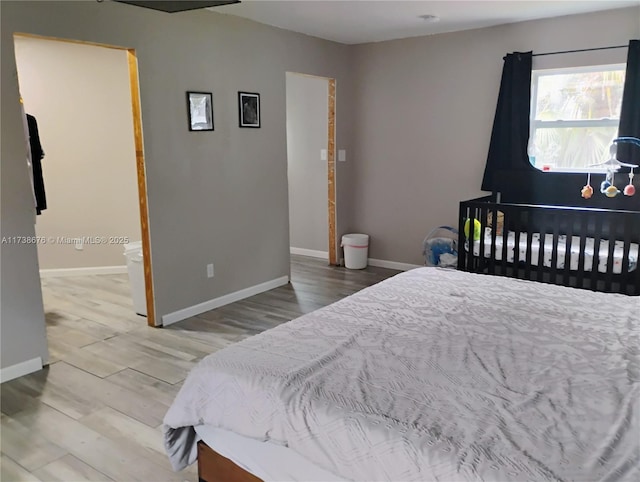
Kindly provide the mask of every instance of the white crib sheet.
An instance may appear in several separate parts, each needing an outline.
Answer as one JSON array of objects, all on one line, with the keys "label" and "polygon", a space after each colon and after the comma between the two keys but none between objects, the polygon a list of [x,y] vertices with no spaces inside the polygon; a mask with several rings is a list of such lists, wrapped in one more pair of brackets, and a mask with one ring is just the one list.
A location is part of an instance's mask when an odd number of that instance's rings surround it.
[{"label": "white crib sheet", "polygon": [[[624,245],[622,241],[615,241],[613,255],[613,273],[619,275],[622,271],[623,263]],[[579,236],[572,236],[570,246],[570,270],[577,271],[579,267],[580,241]],[[609,251],[609,240],[601,240],[598,255],[598,271],[606,274]],[[591,271],[593,267],[595,240],[587,237],[585,245],[584,264],[584,271]],[[567,237],[563,235],[558,236],[557,258],[556,267],[560,269],[565,269],[565,258]],[[545,234],[544,245],[543,266],[552,267],[552,256],[553,234]],[[539,266],[540,233],[533,233],[531,240],[531,265]],[[639,247],[638,243],[631,243],[628,258],[629,272],[635,270],[637,266]],[[514,262],[515,232],[509,230],[507,238],[507,262]],[[493,250],[491,248],[492,244],[491,229],[485,227],[484,238],[484,247],[483,254],[485,258],[489,258]],[[528,234],[521,231],[519,239],[519,261],[526,261],[526,255]],[[504,239],[502,235],[496,235],[494,259],[498,261],[502,261]],[[480,239],[474,241],[474,255],[480,256]]]}]

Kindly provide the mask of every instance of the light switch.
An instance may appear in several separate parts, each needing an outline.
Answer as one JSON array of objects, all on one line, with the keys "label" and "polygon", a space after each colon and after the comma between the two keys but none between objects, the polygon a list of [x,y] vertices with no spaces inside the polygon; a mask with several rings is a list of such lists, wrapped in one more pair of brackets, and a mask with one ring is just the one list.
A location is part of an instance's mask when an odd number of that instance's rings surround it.
[{"label": "light switch", "polygon": [[346,150],[342,149],[338,150],[338,161],[343,162],[347,161],[346,160]]},{"label": "light switch", "polygon": [[327,149],[321,149],[321,151],[320,156],[322,161],[327,161],[328,158]]}]

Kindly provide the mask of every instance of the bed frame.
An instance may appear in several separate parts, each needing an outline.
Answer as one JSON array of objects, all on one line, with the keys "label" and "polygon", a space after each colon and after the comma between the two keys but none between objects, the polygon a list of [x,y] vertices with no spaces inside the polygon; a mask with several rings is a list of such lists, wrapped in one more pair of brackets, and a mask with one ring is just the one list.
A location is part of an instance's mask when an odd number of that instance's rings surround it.
[{"label": "bed frame", "polygon": [[240,467],[230,460],[217,453],[202,441],[197,442],[197,457],[199,482],[262,482],[262,480]]},{"label": "bed frame", "polygon": [[[629,272],[629,262],[623,262],[620,274],[613,274],[614,243],[609,243],[608,260],[605,274],[598,271],[598,259],[594,255],[594,268],[590,271],[584,271],[584,249],[587,237],[595,240],[594,252],[599,253],[601,241],[613,239],[623,241],[623,260],[629,260],[630,243],[640,243],[640,211],[578,207],[508,203],[496,202],[496,194],[459,203],[458,270],[505,276],[598,291],[622,293],[629,295],[640,295],[640,262],[634,271]],[[474,226],[477,219],[483,227],[496,224],[492,221],[498,219],[499,213],[505,214],[502,235],[497,234],[497,229],[491,229],[491,246],[496,246],[496,237],[503,236],[501,260],[495,260],[495,256],[481,256],[490,246],[485,247],[484,228],[479,238],[480,249],[477,256],[474,252],[472,241],[466,245],[465,224],[469,219],[469,226]],[[557,267],[558,255],[558,238],[561,234],[567,236],[567,249],[572,236],[578,236],[580,244],[578,270],[570,270],[569,249],[566,250],[563,270]],[[515,248],[513,262],[507,261],[507,231],[515,231],[515,245],[519,246],[521,233],[527,233],[526,254],[523,259]],[[544,233],[553,235],[551,267],[543,267]],[[541,241],[537,266],[532,263],[531,237],[532,233],[540,233]]]}]

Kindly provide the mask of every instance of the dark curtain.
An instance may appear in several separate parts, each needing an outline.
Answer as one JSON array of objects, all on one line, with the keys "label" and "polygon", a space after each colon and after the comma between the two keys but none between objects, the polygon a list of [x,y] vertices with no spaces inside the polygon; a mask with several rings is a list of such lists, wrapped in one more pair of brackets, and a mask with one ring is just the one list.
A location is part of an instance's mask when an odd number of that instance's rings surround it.
[{"label": "dark curtain", "polygon": [[[629,44],[624,88],[619,127],[619,136],[629,136],[640,138],[640,40],[631,40]],[[640,164],[640,147],[627,143],[619,143],[617,149],[617,158],[622,162],[626,162],[634,164]]]},{"label": "dark curtain", "polygon": [[530,164],[527,152],[530,126],[530,99],[532,64],[532,52],[521,53],[516,52],[505,55],[503,71],[497,105],[494,120],[486,166],[482,182],[482,191],[493,191],[493,175],[500,170],[514,170],[530,169]]}]

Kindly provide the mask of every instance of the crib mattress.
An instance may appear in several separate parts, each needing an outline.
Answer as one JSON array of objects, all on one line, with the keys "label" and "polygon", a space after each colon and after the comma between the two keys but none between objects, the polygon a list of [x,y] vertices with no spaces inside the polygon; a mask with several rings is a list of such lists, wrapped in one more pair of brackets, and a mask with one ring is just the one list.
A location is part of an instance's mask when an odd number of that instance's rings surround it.
[{"label": "crib mattress", "polygon": [[[484,235],[484,247],[483,254],[485,258],[489,258],[493,252],[495,260],[502,261],[504,238],[501,234],[495,238],[495,250],[491,250],[492,244],[491,229],[486,227]],[[572,236],[570,244],[569,269],[575,271],[579,270],[580,242],[580,237]],[[614,274],[621,274],[623,266],[624,243],[620,241],[615,241],[613,253],[613,266],[612,270]],[[606,273],[609,253],[609,240],[601,240],[598,253],[597,270],[601,273]],[[594,264],[595,239],[586,237],[584,260],[584,271],[591,272]],[[545,234],[543,246],[543,266],[552,267],[553,234]],[[567,236],[561,234],[558,239],[556,268],[565,270],[565,260]],[[531,265],[538,266],[539,262],[540,240],[540,233],[533,233],[531,239]],[[628,272],[634,271],[637,266],[639,247],[638,243],[631,243],[628,258]],[[515,232],[509,230],[507,238],[507,262],[514,262]],[[519,239],[519,261],[525,261],[528,239],[528,233],[521,232]],[[480,239],[474,241],[474,256],[480,256]]]}]

